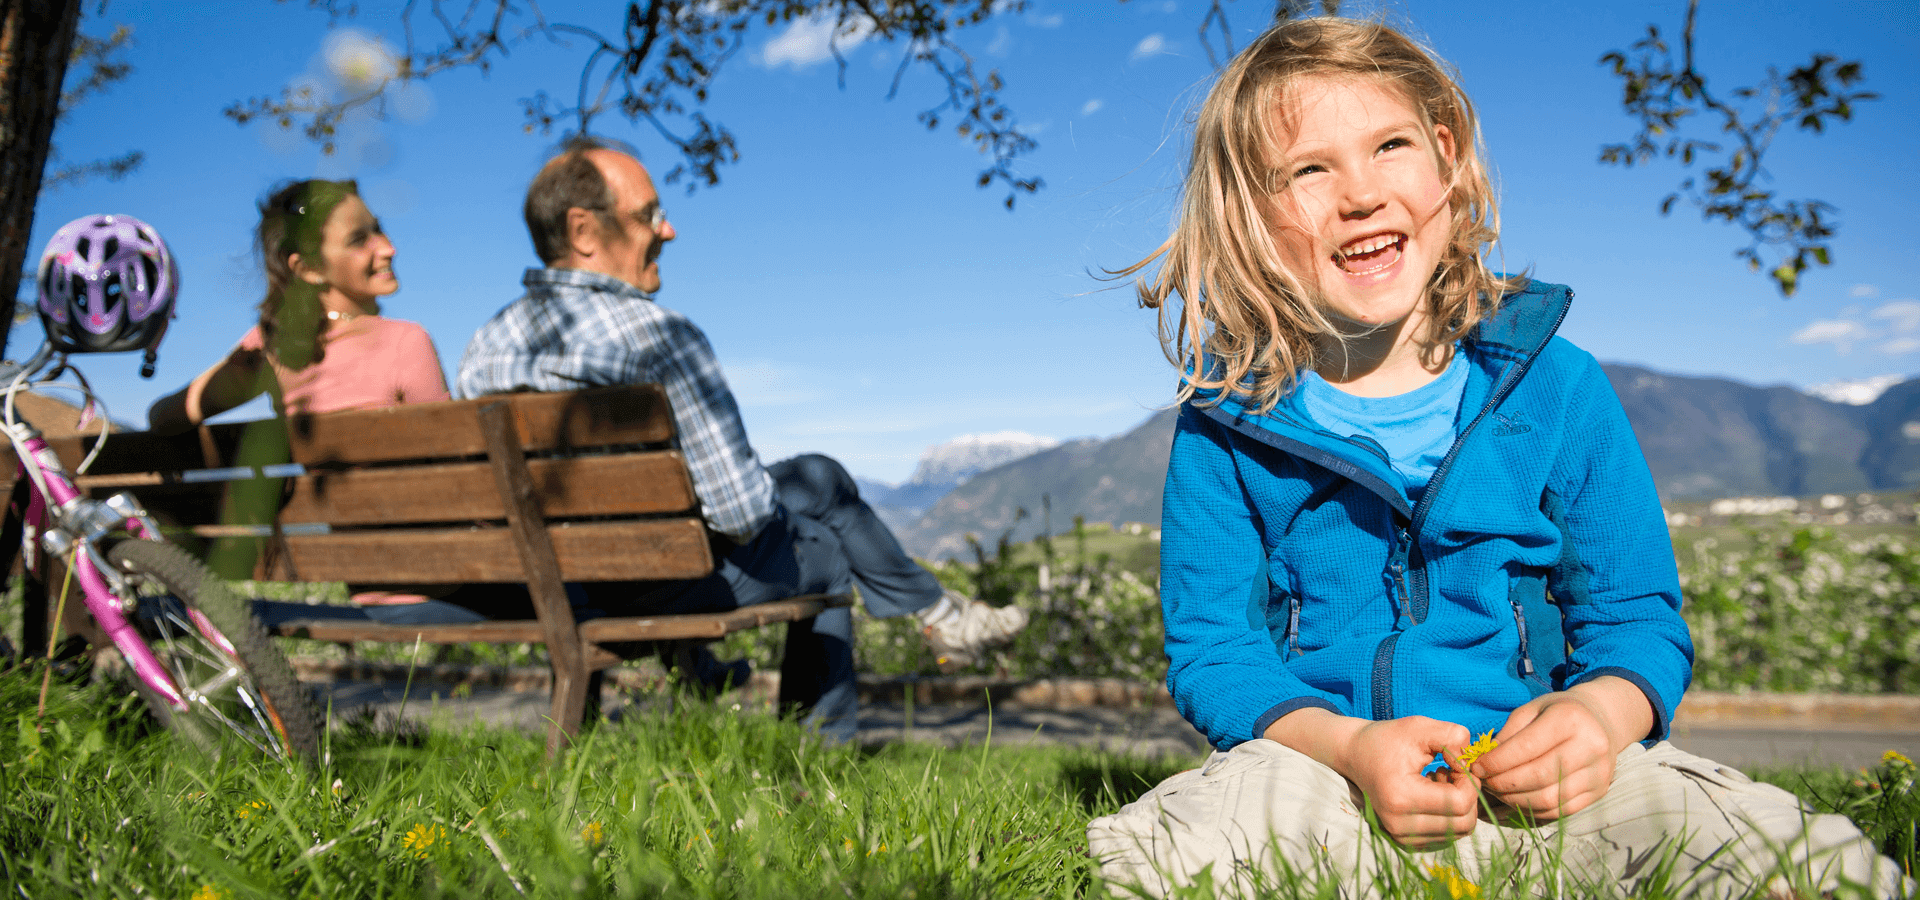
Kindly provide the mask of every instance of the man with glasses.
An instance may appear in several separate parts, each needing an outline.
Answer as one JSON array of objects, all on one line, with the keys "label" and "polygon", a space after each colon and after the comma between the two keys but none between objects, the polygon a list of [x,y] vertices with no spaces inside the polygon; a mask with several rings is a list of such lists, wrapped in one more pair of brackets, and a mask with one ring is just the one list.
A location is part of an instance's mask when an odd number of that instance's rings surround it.
[{"label": "man with glasses", "polygon": [[[932,574],[913,562],[863,500],[843,466],[826,456],[805,455],[763,467],[749,443],[733,396],[704,334],[684,316],[653,301],[661,285],[658,254],[676,235],[647,171],[631,152],[600,139],[571,141],[532,181],[523,211],[542,268],[529,269],[522,280],[527,292],[480,327],[464,353],[455,388],[461,397],[520,391],[564,391],[594,386],[659,383],[666,392],[704,519],[723,551],[717,572],[702,580],[642,592],[584,586],[592,605],[612,614],[676,613],[737,608],[805,593],[845,593],[857,581],[868,612],[877,617],[914,615],[943,669],[976,663],[984,649],[1010,641],[1029,619],[1019,607],[995,608],[941,587]],[[857,709],[850,610],[840,607],[817,616],[810,634],[790,635],[782,668],[782,698],[808,710],[806,722],[832,741],[853,738]]]}]

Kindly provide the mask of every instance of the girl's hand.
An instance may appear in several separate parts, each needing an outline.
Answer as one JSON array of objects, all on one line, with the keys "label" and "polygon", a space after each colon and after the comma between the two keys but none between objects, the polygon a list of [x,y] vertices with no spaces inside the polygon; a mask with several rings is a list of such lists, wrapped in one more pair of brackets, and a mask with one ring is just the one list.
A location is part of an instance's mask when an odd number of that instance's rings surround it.
[{"label": "girl's hand", "polygon": [[1578,812],[1604,796],[1611,784],[1616,758],[1625,747],[1646,737],[1653,727],[1652,707],[1638,688],[1622,678],[1604,676],[1565,691],[1542,695],[1512,712],[1497,737],[1499,745],[1478,758],[1470,769],[1490,795],[1538,820],[1551,820]]},{"label": "girl's hand", "polygon": [[1382,829],[1397,842],[1412,849],[1432,849],[1446,845],[1471,831],[1477,823],[1478,787],[1468,774],[1443,770],[1428,778],[1419,774],[1439,751],[1462,746],[1471,738],[1464,726],[1417,716],[1381,722],[1341,716],[1322,709],[1308,708],[1284,716],[1268,729],[1266,736],[1326,764],[1358,786],[1371,804]]},{"label": "girl's hand", "polygon": [[1424,778],[1418,773],[1440,752],[1471,740],[1468,730],[1457,724],[1417,716],[1364,725],[1347,745],[1348,767],[1334,766],[1360,787],[1371,803],[1381,827],[1399,843],[1412,849],[1432,849],[1445,846],[1471,831],[1477,825],[1478,789],[1472,776],[1443,768]]}]

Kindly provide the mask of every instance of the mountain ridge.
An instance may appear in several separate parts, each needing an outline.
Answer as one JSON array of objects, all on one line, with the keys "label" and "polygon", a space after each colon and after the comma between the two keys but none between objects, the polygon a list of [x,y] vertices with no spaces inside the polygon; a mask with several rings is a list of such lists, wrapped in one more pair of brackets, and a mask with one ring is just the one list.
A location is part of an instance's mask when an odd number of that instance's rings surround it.
[{"label": "mountain ridge", "polygon": [[[1838,402],[1784,386],[1754,386],[1724,378],[1672,375],[1633,365],[1607,363],[1602,366],[1631,422],[1664,501],[1759,495],[1802,495],[1920,487],[1920,378],[1910,378],[1886,387],[1869,403]],[[1161,492],[1177,407],[1155,411],[1136,427],[1113,437],[1075,440],[981,471],[938,498],[916,519],[890,521],[908,552],[924,558],[947,558],[966,553],[968,532],[990,542],[1004,532],[1017,541],[1037,536],[1044,526],[1059,534],[1078,514],[1090,521],[1158,523]]]}]

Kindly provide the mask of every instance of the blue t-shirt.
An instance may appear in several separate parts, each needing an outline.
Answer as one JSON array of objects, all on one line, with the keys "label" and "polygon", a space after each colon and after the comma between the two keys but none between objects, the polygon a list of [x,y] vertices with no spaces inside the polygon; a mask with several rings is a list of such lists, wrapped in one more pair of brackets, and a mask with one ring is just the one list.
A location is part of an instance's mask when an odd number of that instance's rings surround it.
[{"label": "blue t-shirt", "polygon": [[1388,397],[1361,397],[1342,391],[1311,370],[1303,372],[1298,385],[1300,407],[1320,427],[1336,434],[1370,439],[1385,450],[1396,473],[1402,477],[1408,498],[1417,502],[1436,469],[1456,439],[1458,417],[1466,382],[1466,366],[1460,363],[1457,351],[1442,374],[1431,383],[1404,394]]}]

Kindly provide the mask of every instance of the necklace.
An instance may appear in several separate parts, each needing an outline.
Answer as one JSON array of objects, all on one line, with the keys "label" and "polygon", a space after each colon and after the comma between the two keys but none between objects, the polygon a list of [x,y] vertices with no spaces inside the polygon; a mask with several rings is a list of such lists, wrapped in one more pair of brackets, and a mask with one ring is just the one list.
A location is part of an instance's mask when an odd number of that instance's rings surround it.
[{"label": "necklace", "polygon": [[365,315],[364,313],[335,310],[326,310],[326,318],[332,321],[349,321]]}]

